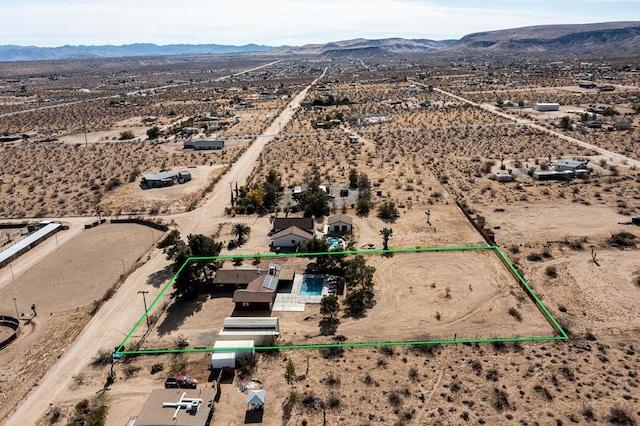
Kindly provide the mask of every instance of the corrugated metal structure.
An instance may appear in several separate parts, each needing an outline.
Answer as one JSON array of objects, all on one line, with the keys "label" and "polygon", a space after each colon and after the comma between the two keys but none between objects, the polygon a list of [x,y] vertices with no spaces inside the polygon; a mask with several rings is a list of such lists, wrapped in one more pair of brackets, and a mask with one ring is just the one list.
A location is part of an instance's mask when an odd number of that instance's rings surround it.
[{"label": "corrugated metal structure", "polygon": [[0,253],[0,268],[8,264],[15,259],[40,243],[50,236],[61,230],[61,224],[55,223],[50,223],[29,235],[24,239]]}]

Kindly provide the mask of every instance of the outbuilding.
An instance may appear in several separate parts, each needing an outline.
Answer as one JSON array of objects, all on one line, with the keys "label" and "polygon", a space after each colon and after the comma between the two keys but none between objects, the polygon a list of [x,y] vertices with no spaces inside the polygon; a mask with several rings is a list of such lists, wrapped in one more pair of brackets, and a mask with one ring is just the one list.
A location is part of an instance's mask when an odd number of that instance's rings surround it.
[{"label": "outbuilding", "polygon": [[235,363],[238,358],[249,357],[253,356],[255,352],[255,342],[252,340],[236,340],[230,341],[218,340],[214,345],[212,359],[212,369],[218,369],[226,367],[230,367],[235,368]]},{"label": "outbuilding", "polygon": [[224,148],[225,142],[222,140],[200,139],[194,139],[184,142],[183,149],[204,150],[220,150]]},{"label": "outbuilding", "polygon": [[541,112],[559,111],[560,107],[561,106],[557,103],[534,103],[533,108],[535,110]]}]

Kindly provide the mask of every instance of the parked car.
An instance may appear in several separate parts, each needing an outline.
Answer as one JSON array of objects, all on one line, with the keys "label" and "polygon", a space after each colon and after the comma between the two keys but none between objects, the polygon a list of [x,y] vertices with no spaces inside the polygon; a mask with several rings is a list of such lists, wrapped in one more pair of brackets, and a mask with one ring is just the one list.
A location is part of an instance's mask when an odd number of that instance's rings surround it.
[{"label": "parked car", "polygon": [[195,389],[198,383],[197,379],[192,377],[183,375],[183,376],[172,377],[165,379],[165,388],[186,388]]}]

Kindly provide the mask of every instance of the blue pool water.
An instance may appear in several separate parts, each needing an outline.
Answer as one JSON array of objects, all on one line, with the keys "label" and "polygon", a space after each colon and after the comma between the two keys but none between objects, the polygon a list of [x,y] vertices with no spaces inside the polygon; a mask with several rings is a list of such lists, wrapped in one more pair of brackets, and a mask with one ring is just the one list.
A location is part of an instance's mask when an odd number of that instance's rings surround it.
[{"label": "blue pool water", "polygon": [[342,238],[332,237],[328,237],[327,240],[329,244],[329,249],[332,250],[338,249],[343,247],[343,242]]},{"label": "blue pool water", "polygon": [[310,277],[304,276],[302,282],[301,290],[300,291],[300,295],[305,296],[321,296],[323,287],[323,277]]}]

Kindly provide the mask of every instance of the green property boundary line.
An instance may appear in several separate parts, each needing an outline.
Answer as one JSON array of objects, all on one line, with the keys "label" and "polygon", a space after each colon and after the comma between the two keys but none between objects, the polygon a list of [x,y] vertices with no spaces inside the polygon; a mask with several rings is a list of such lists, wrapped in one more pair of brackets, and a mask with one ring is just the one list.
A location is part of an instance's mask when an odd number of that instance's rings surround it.
[{"label": "green property boundary line", "polygon": [[407,341],[317,344],[272,346],[263,346],[252,348],[239,347],[235,348],[223,348],[224,351],[255,349],[257,351],[263,351],[289,349],[318,349],[322,348],[394,346],[425,345],[471,343],[512,342],[535,341],[568,341],[568,335],[544,305],[521,275],[498,246],[492,245],[485,246],[462,246],[431,248],[419,248],[384,250],[362,250],[331,252],[305,253],[291,253],[281,254],[273,253],[226,255],[210,257],[191,257],[186,260],[161,291],[114,352],[119,355],[145,355],[172,353],[191,353],[214,352],[214,348],[170,349],[155,349],[125,350],[125,346],[168,290],[185,267],[191,262],[239,259],[305,257],[323,255],[361,255],[428,252],[461,251],[493,250],[513,275],[547,320],[559,335],[536,337],[518,337],[471,339],[447,339],[424,341]]}]

